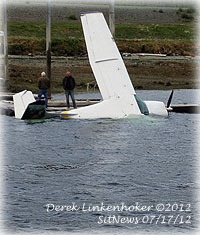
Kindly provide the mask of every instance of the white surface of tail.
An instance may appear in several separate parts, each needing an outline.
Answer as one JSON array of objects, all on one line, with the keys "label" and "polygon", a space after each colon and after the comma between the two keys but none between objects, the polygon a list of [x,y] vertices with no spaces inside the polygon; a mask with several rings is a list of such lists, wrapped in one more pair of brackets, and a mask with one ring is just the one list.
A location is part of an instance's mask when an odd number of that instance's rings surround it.
[{"label": "white surface of tail", "polygon": [[102,13],[89,13],[81,15],[81,20],[87,48],[89,60],[94,74],[100,90],[102,96],[104,100],[115,96],[127,95],[127,91],[131,95],[135,95],[135,91],[131,82],[127,71],[119,51]]},{"label": "white surface of tail", "polygon": [[132,84],[129,76],[119,51],[102,13],[98,12],[99,13],[81,13],[81,20],[88,53],[89,60],[96,80],[102,96],[103,100],[114,99],[114,100],[119,99],[120,106],[121,112],[123,112],[126,116],[130,114],[134,113],[138,115],[141,114],[140,110],[134,97],[135,91]]},{"label": "white surface of tail", "polygon": [[35,99],[31,91],[29,91],[25,90],[21,92],[14,95],[13,98],[14,104],[15,118],[21,119],[27,108],[29,104],[35,102]]}]

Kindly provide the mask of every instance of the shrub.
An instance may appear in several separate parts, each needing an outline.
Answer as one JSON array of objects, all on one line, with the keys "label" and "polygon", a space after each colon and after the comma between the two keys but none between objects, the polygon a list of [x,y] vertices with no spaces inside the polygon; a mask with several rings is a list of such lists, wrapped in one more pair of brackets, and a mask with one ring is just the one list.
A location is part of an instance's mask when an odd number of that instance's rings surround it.
[{"label": "shrub", "polygon": [[181,18],[188,21],[192,21],[194,18],[192,15],[185,13],[184,12],[181,16]]},{"label": "shrub", "polygon": [[46,44],[45,39],[31,38],[26,38],[14,37],[10,37],[8,41],[8,52],[9,54],[18,55],[22,55],[30,53],[38,54],[45,53],[45,46]]},{"label": "shrub", "polygon": [[71,15],[67,18],[70,20],[77,20],[76,16],[75,15]]},{"label": "shrub", "polygon": [[77,39],[73,39],[67,38],[69,39],[54,39],[52,42],[52,48],[51,46],[52,52],[56,55],[60,55],[75,56],[80,55],[84,53],[83,43],[82,40]]},{"label": "shrub", "polygon": [[189,10],[188,8],[186,12],[189,14],[191,14],[195,13],[195,9],[193,8],[189,8]]},{"label": "shrub", "polygon": [[13,43],[14,44],[10,44],[8,47],[8,54],[17,55],[26,54],[28,50],[27,46],[23,44],[19,44]]}]

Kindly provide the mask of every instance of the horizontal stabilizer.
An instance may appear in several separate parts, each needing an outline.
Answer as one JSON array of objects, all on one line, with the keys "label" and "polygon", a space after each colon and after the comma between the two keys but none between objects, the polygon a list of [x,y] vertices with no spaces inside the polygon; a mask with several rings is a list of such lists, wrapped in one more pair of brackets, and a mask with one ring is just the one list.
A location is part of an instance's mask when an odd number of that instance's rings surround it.
[{"label": "horizontal stabilizer", "polygon": [[22,119],[39,119],[45,117],[46,113],[45,104],[43,101],[36,101],[31,91],[24,90],[24,91],[18,93],[13,96],[14,104],[14,106],[15,118]]},{"label": "horizontal stabilizer", "polygon": [[24,90],[24,91],[18,93],[13,96],[14,104],[15,118],[22,119],[23,116],[29,104],[35,102],[35,99],[31,91]]}]

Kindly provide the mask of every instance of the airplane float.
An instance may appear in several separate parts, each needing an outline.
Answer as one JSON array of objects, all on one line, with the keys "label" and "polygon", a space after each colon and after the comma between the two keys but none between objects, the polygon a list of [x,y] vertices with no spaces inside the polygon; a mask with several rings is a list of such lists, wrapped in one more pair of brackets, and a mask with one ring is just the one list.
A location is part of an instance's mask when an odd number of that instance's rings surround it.
[{"label": "airplane float", "polygon": [[[96,104],[71,110],[61,112],[61,118],[68,119],[88,119],[109,118],[114,119],[127,118],[150,115],[168,116],[168,112],[163,102],[157,101],[144,101],[137,96],[120,53],[103,15],[101,12],[86,12],[81,14],[81,21],[83,29],[90,64],[103,99],[102,101]],[[31,91],[24,91],[14,95],[14,99],[15,117],[17,118],[24,119],[24,113],[26,118],[28,110],[32,104],[32,110],[34,109],[36,102]],[[42,109],[40,106],[39,110],[42,116]]]}]

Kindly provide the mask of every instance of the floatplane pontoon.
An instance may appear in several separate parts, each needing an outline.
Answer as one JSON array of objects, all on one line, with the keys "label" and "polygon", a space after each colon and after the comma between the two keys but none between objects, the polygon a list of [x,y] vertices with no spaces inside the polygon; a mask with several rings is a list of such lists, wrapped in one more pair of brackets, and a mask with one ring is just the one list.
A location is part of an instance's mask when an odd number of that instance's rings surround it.
[{"label": "floatplane pontoon", "polygon": [[[109,118],[115,119],[139,116],[148,115],[154,115],[167,116],[168,114],[167,110],[163,102],[155,101],[143,101],[137,96],[129,76],[122,58],[111,33],[104,18],[103,13],[99,12],[88,12],[84,13],[81,13],[81,20],[88,53],[89,61],[103,99],[100,103],[72,110],[61,112],[61,117],[67,119],[71,118],[76,119],[86,119]],[[23,99],[26,105],[22,105],[19,101],[15,103],[15,100],[21,99],[22,95],[15,95],[14,104],[15,106],[15,111],[17,114],[19,108],[23,114],[29,105],[29,102],[34,103],[30,90]],[[22,115],[15,117],[21,118]]]}]

